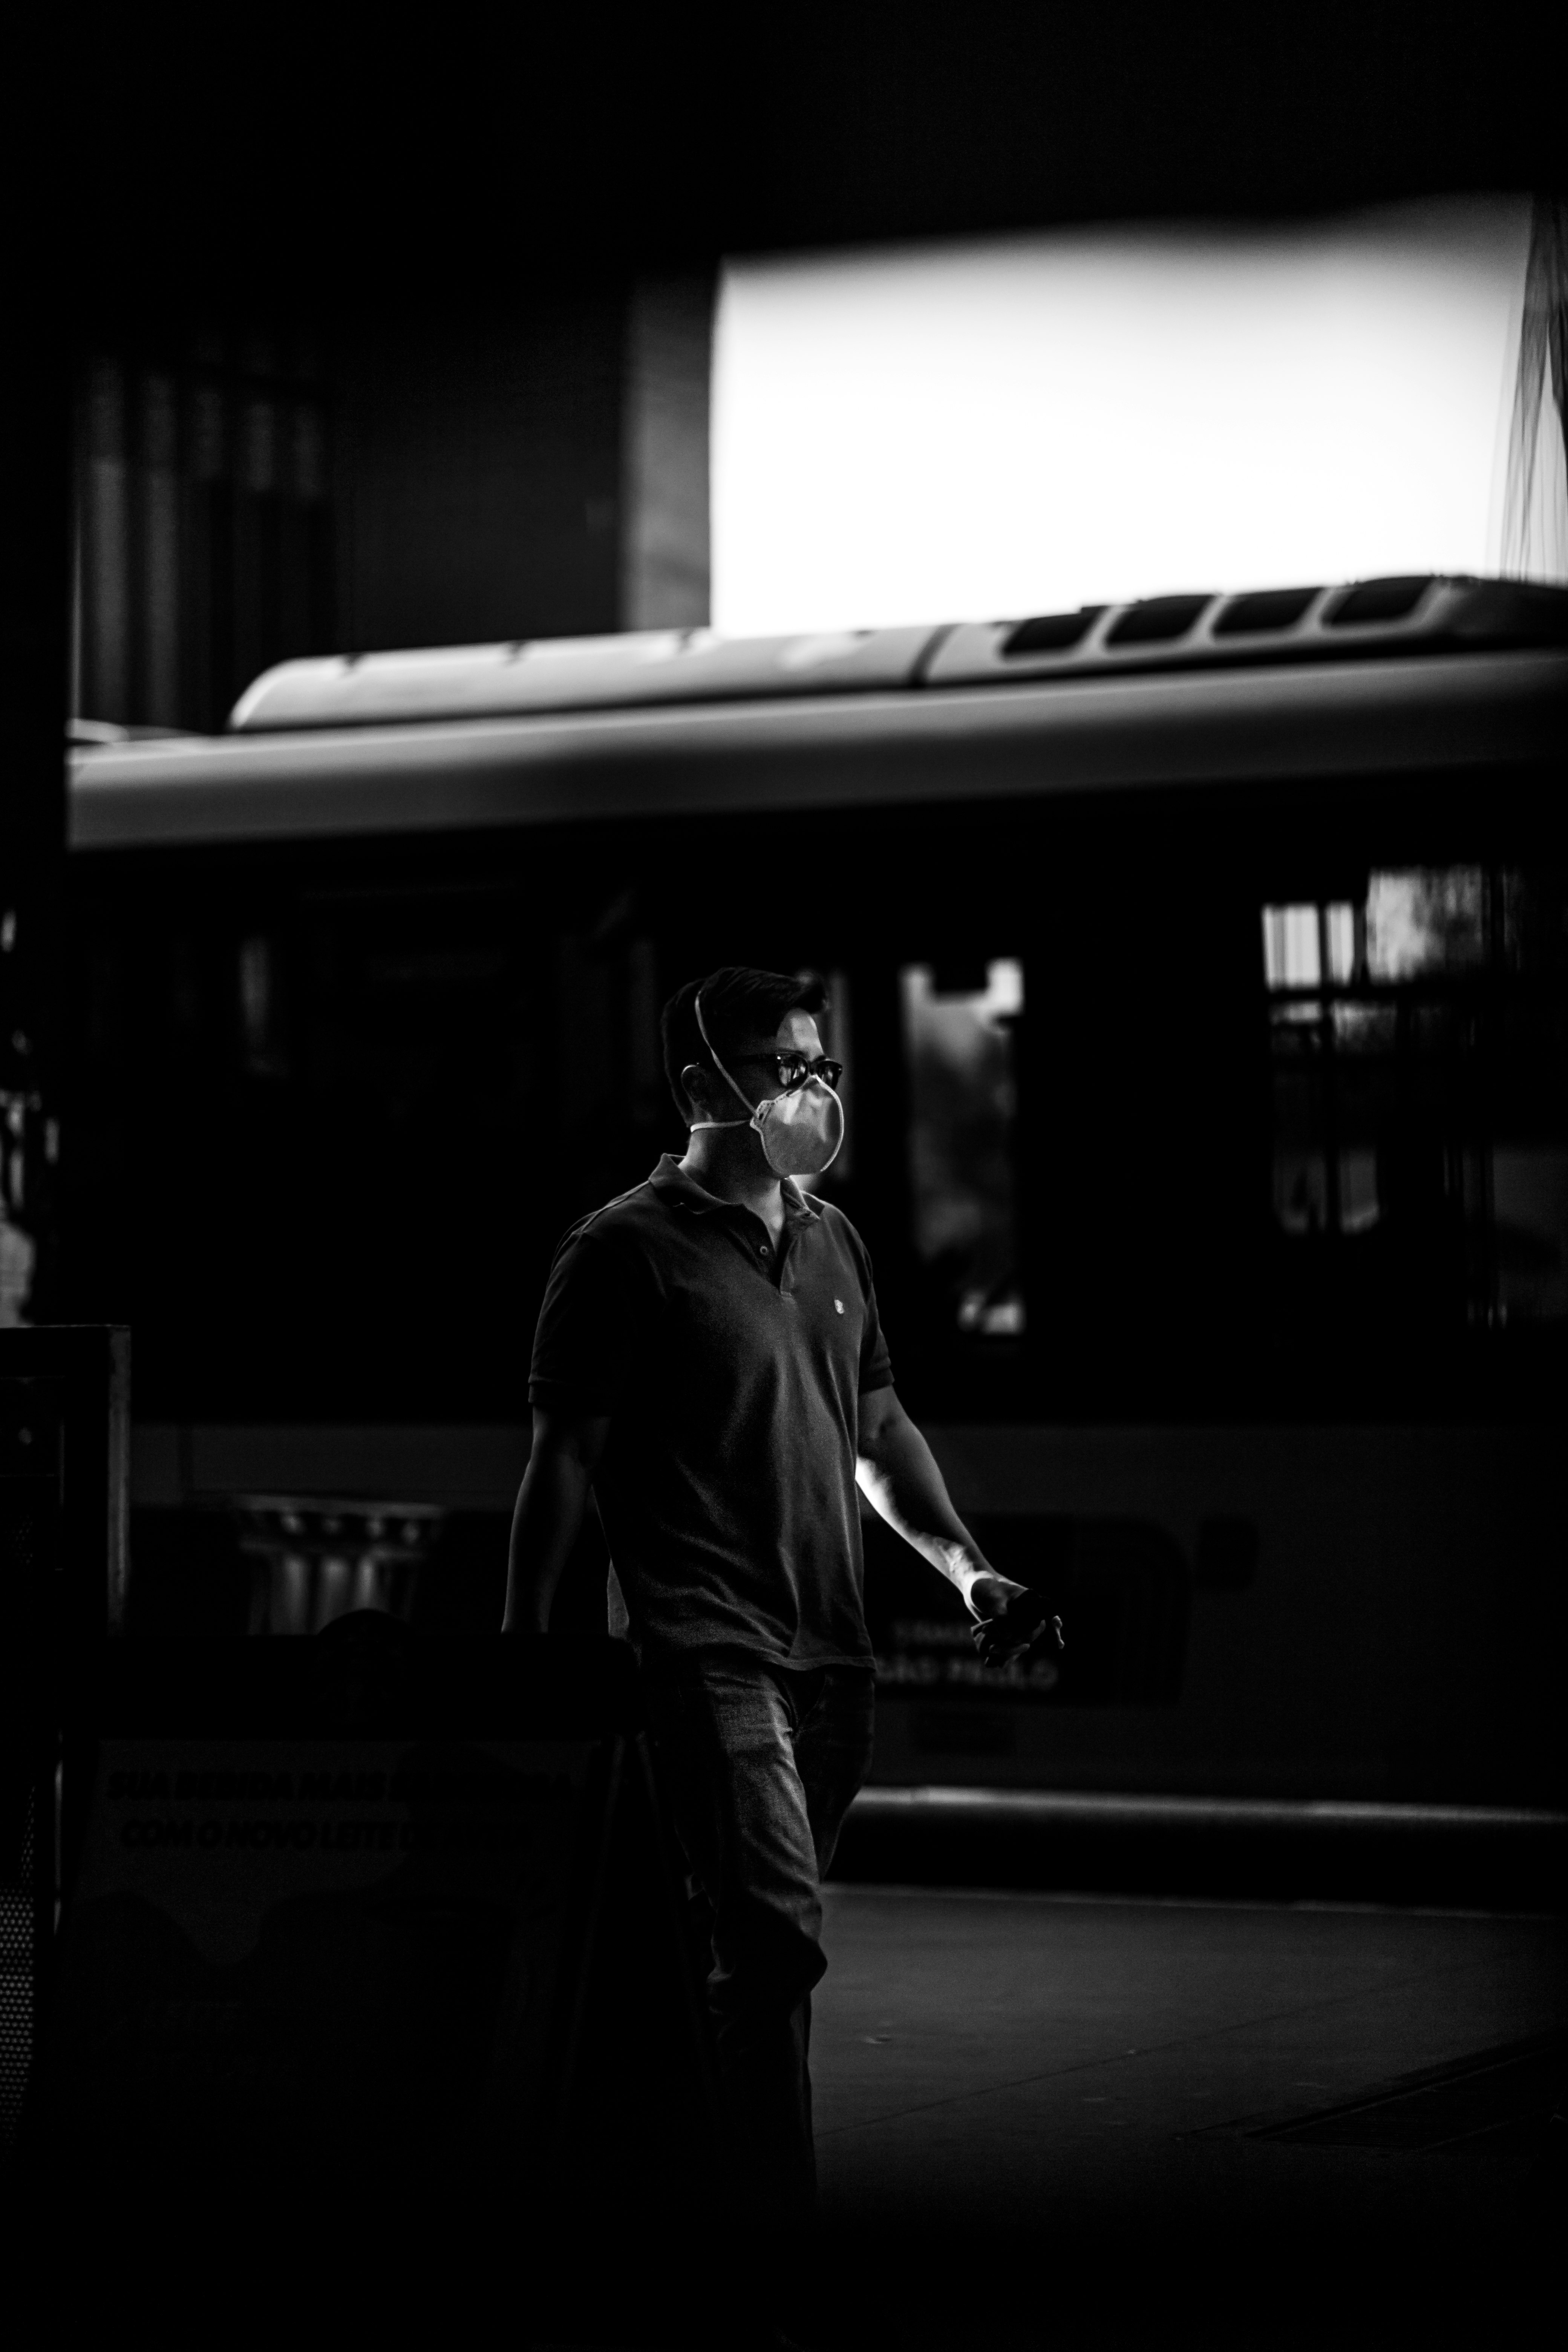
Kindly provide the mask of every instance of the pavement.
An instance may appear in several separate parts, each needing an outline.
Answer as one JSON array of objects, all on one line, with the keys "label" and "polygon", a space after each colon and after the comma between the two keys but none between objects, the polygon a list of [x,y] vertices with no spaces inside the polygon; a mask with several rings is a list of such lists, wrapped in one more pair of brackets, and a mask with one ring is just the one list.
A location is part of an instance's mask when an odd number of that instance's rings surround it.
[{"label": "pavement", "polygon": [[[1568,2023],[1563,1923],[1549,1916],[837,1885],[826,1888],[828,1973],[814,2001],[813,2068],[825,2233],[823,2335],[832,2344],[1004,2352],[1032,2346],[1525,2344],[1556,2336],[1563,2314],[1563,2181],[1544,2118],[1562,2095],[1560,2034]],[[1307,2137],[1271,2135],[1323,2116]]]}]

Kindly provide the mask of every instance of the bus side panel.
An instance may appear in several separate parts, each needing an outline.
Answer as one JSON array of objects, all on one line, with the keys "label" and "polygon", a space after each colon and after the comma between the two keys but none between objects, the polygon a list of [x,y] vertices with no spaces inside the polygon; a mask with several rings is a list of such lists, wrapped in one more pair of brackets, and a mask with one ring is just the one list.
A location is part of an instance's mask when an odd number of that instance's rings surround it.
[{"label": "bus side panel", "polygon": [[[879,1712],[876,1779],[886,1785],[929,1782],[1317,1798],[1539,1802],[1560,1799],[1563,1787],[1561,1678],[1565,1467],[1560,1435],[1551,1427],[946,1428],[928,1432],[961,1514],[990,1523],[1056,1518],[1144,1520],[1165,1531],[1197,1567],[1179,1697],[1168,1706],[1065,1706],[1026,1699],[942,1708],[887,1692]],[[1215,1522],[1256,1528],[1256,1573],[1239,1589],[1205,1589],[1201,1572]],[[867,1597],[874,1616],[887,1613],[874,1553]],[[899,1578],[902,1606],[922,1606],[920,1585]]]}]

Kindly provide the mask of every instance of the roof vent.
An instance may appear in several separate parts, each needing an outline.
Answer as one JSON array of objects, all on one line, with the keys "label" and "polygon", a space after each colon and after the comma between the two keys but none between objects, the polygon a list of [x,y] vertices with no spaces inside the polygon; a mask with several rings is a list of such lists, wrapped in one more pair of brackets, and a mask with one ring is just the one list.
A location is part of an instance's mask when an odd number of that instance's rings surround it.
[{"label": "roof vent", "polygon": [[1139,645],[1169,642],[1185,635],[1213,600],[1209,594],[1188,594],[1150,598],[1130,606],[1111,625],[1105,641],[1108,646]]},{"label": "roof vent", "polygon": [[1234,597],[1226,604],[1213,626],[1213,636],[1219,637],[1271,633],[1293,627],[1304,615],[1320,591],[1315,587],[1253,593]]},{"label": "roof vent", "polygon": [[1079,645],[1105,609],[1103,605],[1085,606],[1079,611],[1027,619],[1018,624],[1005,639],[1000,650],[1007,656],[1035,655],[1068,650]]},{"label": "roof vent", "polygon": [[1429,584],[1429,575],[1374,579],[1352,587],[1326,618],[1324,625],[1334,628],[1368,624],[1390,623],[1405,619],[1414,612]]}]

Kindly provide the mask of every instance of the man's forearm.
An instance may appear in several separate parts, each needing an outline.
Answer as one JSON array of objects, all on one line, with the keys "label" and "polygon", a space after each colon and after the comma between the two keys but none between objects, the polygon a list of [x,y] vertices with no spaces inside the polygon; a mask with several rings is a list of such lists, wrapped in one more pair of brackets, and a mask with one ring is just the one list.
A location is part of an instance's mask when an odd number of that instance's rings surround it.
[{"label": "man's forearm", "polygon": [[[858,1483],[881,1516],[961,1592],[974,1620],[973,1637],[983,1665],[1005,1668],[1024,1656],[1042,1637],[1047,1622],[1041,1603],[1029,1589],[996,1573],[954,1510],[940,1470],[924,1438],[895,1400],[887,1399],[864,1418],[858,1464]],[[1055,1645],[1062,1647],[1060,1619],[1053,1619]]]},{"label": "man's forearm", "polygon": [[991,1572],[970,1533],[953,1508],[941,1471],[921,1432],[903,1415],[861,1452],[858,1466],[858,1483],[881,1517],[967,1598],[975,1575]]},{"label": "man's forearm", "polygon": [[552,1603],[567,1560],[580,1531],[591,1486],[591,1475],[584,1464],[563,1450],[536,1448],[520,1487],[511,1530],[504,1632],[547,1632]]}]

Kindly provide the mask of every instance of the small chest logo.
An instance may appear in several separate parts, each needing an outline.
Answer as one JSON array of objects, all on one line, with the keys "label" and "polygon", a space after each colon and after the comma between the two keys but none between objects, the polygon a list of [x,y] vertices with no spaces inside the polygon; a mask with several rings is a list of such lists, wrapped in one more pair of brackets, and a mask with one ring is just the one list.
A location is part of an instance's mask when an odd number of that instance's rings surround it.
[{"label": "small chest logo", "polygon": [[845,1307],[843,1300],[836,1297],[834,1300],[834,1304],[837,1313],[841,1316],[845,1313]]}]

